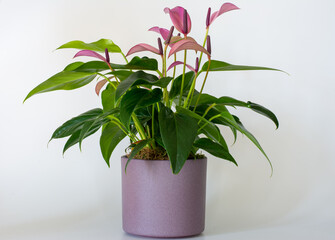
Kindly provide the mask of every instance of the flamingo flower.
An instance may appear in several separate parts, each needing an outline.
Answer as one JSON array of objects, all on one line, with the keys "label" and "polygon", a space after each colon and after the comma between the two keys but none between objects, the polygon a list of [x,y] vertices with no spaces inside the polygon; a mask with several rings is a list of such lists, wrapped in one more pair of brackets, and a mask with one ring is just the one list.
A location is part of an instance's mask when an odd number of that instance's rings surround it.
[{"label": "flamingo flower", "polygon": [[[199,68],[199,58],[197,57],[196,59],[195,68],[194,68],[188,64],[185,64],[188,69],[196,73],[198,72]],[[176,61],[172,63],[167,70],[168,71],[174,67],[178,65],[182,65],[185,63],[180,61]]]},{"label": "flamingo flower", "polygon": [[161,28],[157,26],[151,28],[147,31],[151,31],[156,32],[160,34],[164,40],[165,41],[166,41],[169,35],[169,30],[164,28]]},{"label": "flamingo flower", "polygon": [[109,54],[107,49],[106,48],[105,53],[106,57],[104,57],[98,53],[94,51],[90,50],[82,50],[77,53],[74,57],[85,56],[97,58],[107,63],[108,65],[109,63]]},{"label": "flamingo flower", "polygon": [[168,56],[169,57],[174,54],[180,51],[185,50],[192,50],[199,51],[205,53],[210,59],[210,54],[205,48],[198,44],[195,40],[191,38],[186,38],[188,39],[183,39],[175,43],[171,49]]},{"label": "flamingo flower", "polygon": [[215,19],[224,13],[228,12],[228,11],[240,9],[237,6],[231,3],[224,3],[220,8],[220,9],[212,14],[211,13],[211,8],[208,9],[208,11],[206,21],[206,27],[208,28],[212,23]]},{"label": "flamingo flower", "polygon": [[160,38],[158,38],[158,43],[159,49],[156,48],[148,44],[143,43],[139,44],[136,45],[129,50],[126,56],[128,56],[135,53],[145,51],[149,51],[156,54],[161,55],[163,54],[162,50],[162,46]]},{"label": "flamingo flower", "polygon": [[173,36],[174,26],[171,27],[170,30],[164,29],[166,28],[161,28],[157,26],[150,28],[149,31],[153,31],[159,33],[162,37],[164,39],[164,43],[172,47],[174,42],[178,39],[175,38],[181,39],[181,37],[175,36]]},{"label": "flamingo flower", "polygon": [[174,26],[177,30],[185,35],[187,35],[191,30],[191,20],[189,15],[187,12],[187,10],[182,7],[178,6],[172,9],[168,8],[163,9],[165,10],[163,11],[171,16],[170,17]]}]

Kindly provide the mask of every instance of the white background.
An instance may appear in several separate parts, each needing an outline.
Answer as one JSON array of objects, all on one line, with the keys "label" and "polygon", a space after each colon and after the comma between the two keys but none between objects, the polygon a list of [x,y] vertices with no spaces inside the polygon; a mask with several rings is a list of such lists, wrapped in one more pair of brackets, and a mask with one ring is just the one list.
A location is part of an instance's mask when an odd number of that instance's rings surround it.
[{"label": "white background", "polygon": [[[231,151],[239,163],[238,167],[209,155],[206,230],[198,239],[334,239],[335,195],[334,186],[335,174],[334,127],[335,79],[334,74],[335,2],[331,0],[282,0],[278,1],[256,0],[234,0],[241,10],[227,13],[216,20],[209,31],[212,39],[213,58],[236,64],[267,66],[282,69],[290,74],[263,71],[247,72],[217,73],[210,75],[205,91],[217,96],[228,95],[245,101],[249,100],[264,105],[275,112],[280,122],[280,128],[275,131],[273,123],[263,117],[245,109],[237,110],[242,122],[258,139],[273,162],[275,174],[270,178],[270,169],[265,159],[246,137],[239,135],[237,143],[233,146],[230,132],[225,133],[231,146]],[[170,18],[162,12],[164,7],[185,6],[192,18],[192,35],[199,43],[203,41],[205,18],[209,4],[215,12],[223,2],[218,0],[206,1],[108,0],[60,0],[48,1],[0,0],[0,110],[0,239],[134,239],[121,231],[120,158],[128,142],[124,140],[112,155],[110,170],[105,164],[99,149],[99,133],[84,141],[82,153],[76,145],[62,157],[63,140],[52,141],[47,149],[47,143],[54,129],[70,118],[90,109],[100,106],[99,98],[94,94],[94,83],[72,92],[61,91],[34,96],[23,105],[22,101],[30,90],[72,61],[75,50],[52,51],[65,42],[78,39],[90,43],[101,38],[110,38],[126,52],[132,46],[140,42],[156,44],[157,35],[146,30],[153,26],[170,27]],[[116,55],[111,55],[112,62],[122,60]]]}]

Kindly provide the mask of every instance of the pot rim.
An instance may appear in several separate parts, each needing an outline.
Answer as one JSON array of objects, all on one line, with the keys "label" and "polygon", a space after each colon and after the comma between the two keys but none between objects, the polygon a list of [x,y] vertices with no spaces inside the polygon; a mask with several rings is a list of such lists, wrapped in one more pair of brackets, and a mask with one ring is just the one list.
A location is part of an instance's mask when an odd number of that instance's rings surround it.
[{"label": "pot rim", "polygon": [[[131,161],[135,160],[144,161],[169,161],[169,159],[158,159],[160,160],[156,159],[138,159],[134,158],[132,159],[131,160]],[[195,158],[189,159],[187,159],[187,161],[194,160],[207,160],[207,159],[206,155],[204,158],[194,159]],[[123,158],[128,159],[127,155],[123,155],[122,154],[121,159]]]}]

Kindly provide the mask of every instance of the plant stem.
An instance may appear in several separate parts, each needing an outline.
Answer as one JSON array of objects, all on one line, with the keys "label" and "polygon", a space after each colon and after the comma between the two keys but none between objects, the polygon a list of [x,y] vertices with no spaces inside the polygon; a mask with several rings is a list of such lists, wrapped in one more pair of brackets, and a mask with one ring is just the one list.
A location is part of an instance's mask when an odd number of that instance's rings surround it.
[{"label": "plant stem", "polygon": [[[162,58],[163,62],[163,77],[166,77],[167,73],[166,64],[166,53],[168,45],[165,45],[163,54]],[[166,86],[163,90],[163,98],[166,105],[167,106],[169,106],[169,99],[167,87]]]},{"label": "plant stem", "polygon": [[193,95],[196,83],[196,80],[198,76],[198,74],[197,72],[192,82],[192,84],[186,100],[184,103],[184,108],[187,108],[188,110],[188,106],[187,106],[189,101],[193,98]]},{"label": "plant stem", "polygon": [[[173,85],[173,81],[175,78],[176,70],[176,66],[174,66],[173,71],[173,78],[172,83]],[[175,52],[174,57],[174,61],[175,63],[177,59],[176,54]]]},{"label": "plant stem", "polygon": [[203,91],[208,75],[209,71],[210,63],[211,63],[211,59],[209,59],[208,68],[203,82],[200,92],[196,101],[195,106],[193,110],[193,112],[195,112],[197,105],[200,99],[200,97]]},{"label": "plant stem", "polygon": [[125,60],[127,64],[129,63],[126,57],[122,51],[121,50],[121,54]]},{"label": "plant stem", "polygon": [[135,113],[132,113],[132,117],[136,128],[139,133],[142,140],[143,140],[147,139],[144,129],[137,117]]},{"label": "plant stem", "polygon": [[183,93],[184,83],[185,78],[186,62],[187,54],[187,50],[185,50],[184,53],[184,62],[183,69],[182,82],[180,92],[179,105],[180,107],[181,103]]},{"label": "plant stem", "polygon": [[[204,48],[206,43],[209,30],[209,28],[207,28],[206,31],[205,38],[203,44],[203,46]],[[200,53],[199,62],[199,66],[200,66],[203,54],[203,52]]]}]

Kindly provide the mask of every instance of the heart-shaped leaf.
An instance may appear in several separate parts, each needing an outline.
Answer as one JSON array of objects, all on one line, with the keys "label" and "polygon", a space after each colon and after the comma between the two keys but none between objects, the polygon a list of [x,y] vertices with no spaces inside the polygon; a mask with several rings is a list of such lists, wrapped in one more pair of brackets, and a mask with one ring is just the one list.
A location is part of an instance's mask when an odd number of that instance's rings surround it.
[{"label": "heart-shaped leaf", "polygon": [[176,174],[180,171],[190,154],[195,139],[197,135],[198,126],[197,124],[197,120],[189,116],[179,113],[175,113],[170,109],[161,104],[160,107],[160,111],[158,116],[159,120],[160,131],[163,143],[168,154],[171,164],[173,173]]}]

